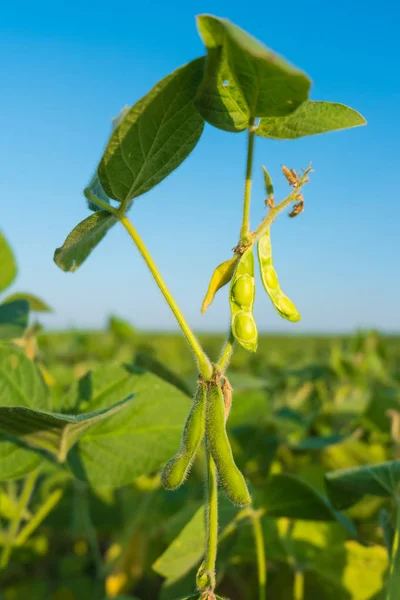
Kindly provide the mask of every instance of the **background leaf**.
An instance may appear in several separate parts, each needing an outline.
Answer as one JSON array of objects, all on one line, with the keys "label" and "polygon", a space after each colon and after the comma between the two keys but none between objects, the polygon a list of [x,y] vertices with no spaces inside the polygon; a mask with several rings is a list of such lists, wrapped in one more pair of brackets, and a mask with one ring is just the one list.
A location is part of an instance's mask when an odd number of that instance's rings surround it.
[{"label": "background leaf", "polygon": [[20,293],[15,293],[7,297],[3,302],[3,304],[9,303],[18,300],[23,300],[27,302],[31,311],[42,312],[52,312],[52,309],[42,300],[33,294],[29,294],[24,292],[18,292]]},{"label": "background leaf", "polygon": [[[35,364],[27,358],[21,350],[11,346],[3,344],[0,348],[0,407],[16,405],[45,410],[51,409],[48,391]],[[35,468],[41,461],[40,455],[28,450],[9,440],[6,436],[2,435],[0,439],[0,480],[12,479],[21,477]]]},{"label": "background leaf", "polygon": [[328,494],[334,505],[340,510],[348,508],[359,501],[366,495],[373,495],[383,497],[395,497],[397,488],[400,481],[400,461],[392,461],[381,464],[365,466],[356,468],[342,470],[326,474],[325,478]]},{"label": "background leaf", "polygon": [[112,397],[111,393],[124,397],[131,393],[135,393],[135,398],[121,414],[116,414],[101,423],[94,425],[70,452],[69,461],[75,475],[94,486],[103,487],[119,487],[132,482],[136,477],[158,471],[178,449],[183,428],[190,406],[189,398],[179,390],[151,373],[137,372],[118,365],[104,365],[103,369],[110,379],[110,385],[104,389],[104,394],[98,393],[95,405],[89,404],[91,411],[95,406],[97,410],[109,405]]},{"label": "background leaf", "polygon": [[55,249],[54,259],[55,263],[64,271],[74,272],[86,259],[99,242],[103,239],[107,232],[117,221],[116,217],[106,211],[100,211],[91,215],[79,223],[71,232],[67,237],[62,247]]},{"label": "background leaf", "polygon": [[199,58],[180,68],[160,81],[149,93],[133,106],[113,133],[98,167],[98,173],[101,184],[108,196],[122,202],[126,199],[130,200],[143,194],[155,186],[180,165],[196,145],[203,131],[204,123],[194,105],[193,100],[203,74],[204,58]]},{"label": "background leaf", "polygon": [[29,312],[29,303],[25,300],[15,300],[0,305],[0,339],[10,339],[19,337],[22,335],[28,324]]},{"label": "background leaf", "polygon": [[366,124],[366,121],[362,115],[353,109],[342,104],[329,102],[308,100],[302,104],[293,112],[287,116],[275,117],[266,117],[262,118],[255,131],[258,136],[276,139],[293,139],[305,136],[320,134],[331,131],[355,127]]},{"label": "background leaf", "polygon": [[65,460],[70,449],[87,430],[95,424],[109,417],[124,408],[130,398],[126,398],[112,407],[91,413],[75,415],[66,415],[31,409],[26,407],[13,406],[9,407],[0,406],[0,433],[18,438],[30,447],[46,450],[54,455],[61,463]]},{"label": "background leaf", "polygon": [[337,520],[347,528],[355,535],[354,528],[350,522],[333,508],[328,499],[304,481],[292,475],[287,474],[271,475],[263,487],[263,506],[266,515],[271,516],[316,521],[328,521]]},{"label": "background leaf", "polygon": [[0,233],[0,291],[4,290],[11,285],[11,283],[15,280],[17,273],[17,267],[15,259],[12,251],[6,239],[2,233]]}]

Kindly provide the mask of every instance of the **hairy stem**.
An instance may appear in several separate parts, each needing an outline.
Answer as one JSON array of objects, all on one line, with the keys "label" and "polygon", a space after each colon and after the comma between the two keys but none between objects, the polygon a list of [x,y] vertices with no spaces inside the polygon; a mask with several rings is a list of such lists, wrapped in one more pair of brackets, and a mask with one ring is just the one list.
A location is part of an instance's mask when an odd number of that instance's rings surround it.
[{"label": "hairy stem", "polygon": [[206,550],[204,566],[207,572],[211,574],[214,579],[215,574],[215,568],[217,552],[218,538],[218,490],[216,470],[215,465],[210,453],[207,450],[207,464],[208,470],[206,520],[207,528]]},{"label": "hairy stem", "polygon": [[250,205],[251,197],[252,175],[254,148],[255,133],[253,129],[254,119],[249,122],[246,170],[244,194],[243,217],[240,235],[241,242],[246,242],[250,233]]},{"label": "hairy stem", "polygon": [[186,338],[196,358],[199,370],[205,380],[211,379],[212,374],[212,366],[210,362],[186,321],[173,297],[165,283],[156,265],[139,235],[131,222],[126,216],[121,216],[120,220],[137,247],[164,297],[172,311]]},{"label": "hairy stem", "polygon": [[234,347],[235,341],[231,328],[229,334],[229,335],[223,347],[219,358],[216,366],[218,370],[223,374],[227,369],[229,365],[232,355]]},{"label": "hairy stem", "polygon": [[18,531],[22,515],[27,507],[36,483],[40,469],[36,469],[27,476],[21,495],[18,501],[16,513],[10,525],[2,552],[0,559],[0,570],[6,568],[8,564]]},{"label": "hairy stem", "polygon": [[251,519],[253,528],[253,532],[256,548],[258,571],[259,595],[259,600],[266,600],[266,592],[267,574],[265,550],[263,530],[262,529],[260,512],[252,510],[251,515]]}]

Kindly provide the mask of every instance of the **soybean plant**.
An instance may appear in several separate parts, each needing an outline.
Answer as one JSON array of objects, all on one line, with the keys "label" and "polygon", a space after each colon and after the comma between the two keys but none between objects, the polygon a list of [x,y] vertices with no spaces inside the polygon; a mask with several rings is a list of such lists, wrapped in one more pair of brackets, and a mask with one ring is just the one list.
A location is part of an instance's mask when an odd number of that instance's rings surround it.
[{"label": "soybean plant", "polygon": [[[184,483],[203,440],[207,465],[206,506],[206,539],[205,556],[196,578],[197,591],[190,599],[215,600],[218,529],[218,485],[235,505],[247,508],[252,501],[245,479],[236,465],[226,428],[232,397],[232,389],[226,374],[236,342],[252,353],[257,351],[257,328],[253,313],[255,297],[254,250],[258,244],[258,256],[264,287],[280,316],[291,321],[297,321],[301,318],[294,305],[281,291],[272,261],[270,229],[276,217],[291,205],[290,217],[297,217],[304,209],[303,188],[312,169],[308,167],[301,175],[291,168],[283,167],[283,173],[292,189],[282,201],[276,203],[271,176],[264,166],[266,216],[253,232],[250,227],[250,210],[255,140],[261,138],[287,140],[365,124],[365,120],[358,112],[342,104],[309,100],[311,82],[306,74],[291,65],[228,20],[200,14],[197,18],[198,31],[205,45],[206,55],[191,61],[166,77],[132,107],[124,110],[114,124],[114,129],[93,177],[84,192],[92,214],[78,225],[55,252],[55,263],[65,271],[76,271],[110,228],[120,222],[139,251],[177,321],[193,353],[198,372],[198,384],[177,454],[165,465],[161,482],[171,491]],[[229,133],[245,132],[247,139],[242,223],[233,254],[215,269],[202,305],[202,313],[208,308],[218,290],[231,283],[228,294],[231,316],[231,326],[218,359],[210,359],[193,333],[132,221],[127,216],[134,199],[153,188],[181,164],[200,140],[205,123]],[[258,555],[260,600],[266,598],[266,577],[261,526],[257,519],[254,529]],[[251,518],[257,513],[248,508]]]}]

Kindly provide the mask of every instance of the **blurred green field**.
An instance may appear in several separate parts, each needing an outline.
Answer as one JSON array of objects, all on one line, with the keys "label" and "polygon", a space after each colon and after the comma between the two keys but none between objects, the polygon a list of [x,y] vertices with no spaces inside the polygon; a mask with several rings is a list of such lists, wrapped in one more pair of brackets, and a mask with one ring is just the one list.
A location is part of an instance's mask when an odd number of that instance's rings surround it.
[{"label": "blurred green field", "polygon": [[[390,499],[368,496],[344,513],[353,520],[354,532],[333,516],[327,518],[316,495],[305,502],[303,520],[279,516],[286,511],[268,488],[269,473],[294,475],[313,487],[313,493],[326,494],[323,478],[326,471],[381,462],[399,456],[400,439],[386,411],[400,408],[400,336],[382,336],[374,332],[359,332],[351,336],[261,336],[257,355],[240,350],[235,352],[229,373],[234,392],[229,429],[236,461],[249,481],[256,507],[261,508],[268,570],[267,597],[273,600],[382,600],[388,560],[382,519],[394,510]],[[0,576],[2,600],[80,600],[129,597],[144,600],[173,600],[193,594],[193,580],[203,552],[204,524],[202,504],[204,465],[200,456],[186,484],[174,493],[161,488],[159,474],[141,477],[121,489],[91,489],[88,496],[79,482],[49,466],[31,501],[38,508],[56,480],[65,477],[64,494],[59,504],[23,546],[14,550],[8,569]],[[34,350],[54,399],[62,395],[76,379],[82,378],[89,370],[117,362],[133,366],[137,371],[149,369],[190,395],[197,378],[190,351],[181,335],[140,332],[113,317],[106,332],[41,332],[35,337],[26,336],[24,343]],[[221,496],[220,547],[218,558],[218,593],[233,600],[249,600],[257,597],[257,569],[251,523]],[[5,526],[19,484],[13,481],[1,484],[0,515]],[[198,336],[211,358],[216,358],[224,336],[203,334]],[[288,501],[302,502],[301,493]],[[89,502],[92,521],[87,521]]]}]

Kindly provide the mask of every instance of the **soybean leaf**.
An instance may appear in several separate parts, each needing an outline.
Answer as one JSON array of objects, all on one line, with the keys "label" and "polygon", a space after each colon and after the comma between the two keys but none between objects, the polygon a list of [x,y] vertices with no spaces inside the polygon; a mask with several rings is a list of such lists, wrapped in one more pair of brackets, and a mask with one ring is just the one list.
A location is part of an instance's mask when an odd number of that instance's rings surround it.
[{"label": "soybean leaf", "polygon": [[205,513],[204,506],[201,506],[175,539],[162,555],[157,559],[153,565],[153,569],[160,575],[166,578],[166,585],[170,585],[174,582],[178,580],[192,568],[200,562],[204,553],[205,539]]},{"label": "soybean leaf", "polygon": [[328,499],[304,481],[288,474],[271,475],[267,480],[262,491],[264,500],[263,505],[266,515],[270,516],[315,521],[337,521],[343,525],[352,535],[356,535],[352,523],[345,517],[339,513],[333,508]]},{"label": "soybean leaf", "polygon": [[[164,587],[168,587],[183,577],[194,567],[199,564],[204,554],[205,540],[206,536],[205,521],[205,509],[202,505],[192,517],[160,557],[153,563],[153,569],[159,574],[167,579],[164,583]],[[236,525],[235,518],[237,514],[237,508],[220,496],[219,502],[220,510],[220,518],[219,529],[221,533],[221,542],[223,537],[227,538],[235,529]]]},{"label": "soybean leaf", "polygon": [[325,480],[328,494],[334,506],[340,510],[348,508],[356,503],[366,495],[372,495],[380,497],[395,497],[400,480],[400,461],[390,461],[381,464],[345,469],[325,474]]},{"label": "soybean leaf", "polygon": [[135,359],[135,366],[151,372],[179,389],[185,394],[191,398],[193,397],[194,391],[185,381],[185,380],[157,359],[142,352],[137,352]]},{"label": "soybean leaf", "polygon": [[387,549],[388,554],[389,558],[392,554],[393,545],[395,537],[395,530],[392,521],[388,512],[386,509],[382,509],[379,514],[379,523],[383,533],[384,542]]},{"label": "soybean leaf", "polygon": [[386,551],[382,546],[375,545],[366,547],[353,540],[349,540],[342,544],[327,548],[316,555],[313,562],[312,569],[320,581],[328,584],[333,581],[340,583],[347,591],[351,600],[370,600],[381,591],[385,581],[385,576],[388,565],[388,559]]},{"label": "soybean leaf", "polygon": [[252,119],[265,116],[281,116],[289,114],[307,99],[310,85],[310,81],[305,74],[292,66],[244,31],[229,21],[208,15],[200,15],[197,19],[198,30],[207,49],[207,58],[204,77],[195,100],[197,108],[204,118],[213,125],[226,131],[242,131],[250,125]]},{"label": "soybean leaf", "polygon": [[71,448],[86,431],[96,423],[100,422],[126,407],[130,398],[126,398],[110,408],[86,414],[72,415],[67,415],[32,409],[18,406],[0,407],[0,433],[17,438],[30,447],[47,451],[54,455],[59,462],[64,462]]},{"label": "soybean leaf", "polygon": [[[131,368],[117,365],[103,366],[103,370],[107,371],[107,375],[110,379],[110,387],[113,392],[118,388],[125,391],[121,397],[126,397],[126,391],[135,394],[135,398],[124,411],[116,414],[106,420],[91,427],[69,454],[69,462],[75,475],[95,487],[118,487],[130,483],[139,476],[153,473],[163,466],[179,447],[182,430],[190,405],[188,397],[176,388],[150,373],[137,372]],[[109,397],[110,389],[105,388],[103,394],[97,394],[95,406],[98,410],[109,405]]]},{"label": "soybean leaf", "polygon": [[0,339],[10,339],[20,337],[28,325],[29,309],[29,303],[25,300],[15,300],[0,305]]},{"label": "soybean leaf", "polygon": [[[22,350],[6,345],[0,345],[0,407],[16,405],[42,410],[50,410],[50,400],[47,388],[43,381],[39,371],[34,363],[26,358]],[[4,435],[0,435],[0,480],[12,479],[21,477],[35,468],[40,463],[41,458],[38,454],[19,446]]]},{"label": "soybean leaf", "polygon": [[108,196],[121,202],[134,199],[154,187],[179,166],[195,147],[203,131],[204,123],[193,103],[194,96],[203,74],[204,58],[199,58],[185,65],[163,79],[145,96],[130,109],[113,133],[98,167],[98,175],[102,186]]},{"label": "soybean leaf", "polygon": [[99,242],[103,239],[107,232],[117,221],[116,217],[106,211],[100,211],[91,215],[79,223],[71,232],[67,237],[62,247],[55,249],[54,259],[55,263],[64,271],[74,272],[86,259]]},{"label": "soybean leaf", "polygon": [[15,259],[12,251],[6,239],[2,233],[0,233],[0,291],[2,291],[9,287],[14,280],[17,274],[17,267]]},{"label": "soybean leaf", "polygon": [[[87,192],[88,191],[93,195],[104,202],[110,205],[110,199],[104,190],[100,182],[98,175],[97,168],[87,188]],[[111,134],[122,121],[126,114],[129,112],[130,108],[129,106],[124,106],[118,115],[112,121],[112,129]],[[88,200],[88,205],[89,209],[95,212],[102,210],[99,206],[89,199]],[[86,189],[85,194],[86,196]]]},{"label": "soybean leaf", "polygon": [[296,443],[289,443],[290,448],[295,451],[320,451],[330,446],[334,445],[339,444],[348,440],[351,436],[351,434],[333,434],[329,436],[316,436],[308,437]]},{"label": "soybean leaf", "polygon": [[15,293],[9,296],[4,300],[3,304],[9,303],[18,300],[23,300],[27,302],[31,311],[42,312],[52,312],[52,309],[41,299],[34,295],[22,292],[23,293]]},{"label": "soybean leaf", "polygon": [[255,130],[257,135],[268,138],[279,139],[293,139],[322,133],[365,125],[366,121],[362,115],[353,109],[343,104],[321,101],[314,101],[308,100],[299,106],[295,111],[288,115],[279,117],[263,117]]}]

